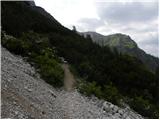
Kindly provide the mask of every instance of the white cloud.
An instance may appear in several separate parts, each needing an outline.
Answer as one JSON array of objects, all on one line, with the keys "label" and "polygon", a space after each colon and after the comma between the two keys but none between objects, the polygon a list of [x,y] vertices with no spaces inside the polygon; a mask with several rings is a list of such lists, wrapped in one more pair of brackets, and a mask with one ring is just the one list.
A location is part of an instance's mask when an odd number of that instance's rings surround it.
[{"label": "white cloud", "polygon": [[41,6],[49,12],[56,19],[63,25],[71,29],[73,25],[75,25],[78,31],[84,32],[87,31],[95,31],[100,33],[106,35],[114,33],[123,33],[131,36],[131,38],[137,42],[140,48],[144,49],[146,52],[156,56],[158,56],[158,49],[159,47],[157,43],[158,39],[158,0],[141,0],[141,2],[138,1],[140,0],[35,0],[36,4],[37,5]]},{"label": "white cloud", "polygon": [[94,5],[92,0],[87,0],[83,2],[79,0],[35,0],[36,4],[36,5],[41,6],[44,8],[56,18],[62,24],[67,26],[71,24],[74,25],[79,19],[84,18],[98,18]]},{"label": "white cloud", "polygon": [[125,24],[133,22],[143,22],[152,20],[156,18],[158,18],[158,4],[156,3],[144,2],[146,3],[136,2],[126,2],[125,4],[121,2],[113,2],[107,3],[109,2],[101,3],[98,2],[96,5],[98,14],[101,19],[104,19],[110,23],[118,22],[119,23]]}]

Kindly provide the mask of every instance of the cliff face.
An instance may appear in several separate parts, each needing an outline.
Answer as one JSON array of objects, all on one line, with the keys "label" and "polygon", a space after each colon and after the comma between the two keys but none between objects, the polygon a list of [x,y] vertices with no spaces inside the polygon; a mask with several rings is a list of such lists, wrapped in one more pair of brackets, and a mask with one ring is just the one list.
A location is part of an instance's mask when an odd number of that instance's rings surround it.
[{"label": "cliff face", "polygon": [[63,27],[57,20],[42,8],[34,5],[36,4],[32,1],[12,1],[8,1],[6,2],[2,2],[1,7],[2,5],[1,17],[2,15],[2,29],[8,33],[14,36],[20,36],[23,32],[27,32],[31,30],[32,30],[39,33],[48,33],[53,32],[68,33],[70,32],[67,28]]},{"label": "cliff face", "polygon": [[25,1],[26,4],[30,6],[36,6],[35,2],[33,1]]}]

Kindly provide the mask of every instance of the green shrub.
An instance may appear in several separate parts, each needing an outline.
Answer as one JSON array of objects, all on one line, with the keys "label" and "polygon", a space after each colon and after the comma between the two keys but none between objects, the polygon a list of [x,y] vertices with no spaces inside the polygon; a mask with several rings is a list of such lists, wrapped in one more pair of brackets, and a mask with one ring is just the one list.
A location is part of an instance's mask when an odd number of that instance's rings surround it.
[{"label": "green shrub", "polygon": [[46,82],[56,87],[59,87],[63,85],[63,80],[64,74],[63,70],[59,64],[53,59],[51,59],[45,56],[37,56],[35,59],[37,65],[40,70],[40,75],[41,73],[42,78],[44,78]]},{"label": "green shrub", "polygon": [[129,102],[131,103],[129,103],[132,108],[139,113],[144,116],[147,116],[151,118],[158,118],[158,112],[159,114],[158,109],[158,105],[157,107],[152,104],[147,100],[145,99],[141,96],[137,96],[131,101]]},{"label": "green shrub", "polygon": [[63,85],[63,71],[59,65],[53,66],[55,67],[48,65],[41,65],[40,71],[42,78],[44,78],[46,82],[56,87],[59,87]]},{"label": "green shrub", "polygon": [[79,84],[79,87],[78,88],[81,93],[86,95],[89,96],[94,95],[99,98],[101,98],[105,100],[109,101],[115,104],[120,105],[120,101],[122,98],[122,97],[115,86],[112,84],[106,85],[103,87],[102,87],[98,85],[97,85],[95,81],[91,82],[86,82],[82,81],[84,82],[81,81]]},{"label": "green shrub", "polygon": [[35,66],[37,70],[40,74],[43,79],[48,83],[54,86],[55,87],[61,87],[63,84],[63,79],[64,75],[63,70],[57,61],[57,58],[59,57],[56,56],[54,51],[49,44],[47,40],[49,40],[43,36],[42,38],[39,34],[38,34],[31,31],[27,33],[23,33],[23,34],[19,39],[11,36],[9,36],[4,33],[3,32],[2,39],[2,45],[8,49],[10,51],[16,54],[17,54],[28,57],[28,61],[31,63],[35,63],[33,65]]},{"label": "green shrub", "polygon": [[69,68],[71,72],[72,73],[73,73],[75,77],[80,78],[79,74],[76,69],[75,66],[71,65],[70,64]]},{"label": "green shrub", "polygon": [[31,46],[26,42],[19,39],[15,38],[11,36],[6,35],[6,36],[2,38],[2,45],[8,49],[10,49],[8,50],[16,54],[20,54],[20,55],[24,56],[28,53],[29,49]]},{"label": "green shrub", "polygon": [[102,96],[101,87],[96,85],[96,82],[90,82],[92,83],[86,82],[82,82],[81,84],[80,82],[79,90],[80,92],[88,96],[94,95],[99,98],[103,97]]},{"label": "green shrub", "polygon": [[32,55],[36,57],[32,58],[32,61],[34,61],[36,67],[38,68],[42,78],[44,78],[45,81],[50,84],[54,86],[55,87],[61,87],[63,84],[63,80],[64,74],[63,70],[57,61],[51,56],[50,52],[45,52],[45,51],[44,49],[44,54],[40,55],[35,56],[37,55],[33,53]]},{"label": "green shrub", "polygon": [[117,88],[111,83],[109,84],[104,86],[103,93],[103,98],[106,100],[118,105],[120,105],[120,101],[121,97],[120,93],[119,93]]},{"label": "green shrub", "polygon": [[88,76],[92,70],[92,65],[90,65],[90,63],[86,61],[86,62],[81,63],[79,66],[79,74],[84,77]]}]

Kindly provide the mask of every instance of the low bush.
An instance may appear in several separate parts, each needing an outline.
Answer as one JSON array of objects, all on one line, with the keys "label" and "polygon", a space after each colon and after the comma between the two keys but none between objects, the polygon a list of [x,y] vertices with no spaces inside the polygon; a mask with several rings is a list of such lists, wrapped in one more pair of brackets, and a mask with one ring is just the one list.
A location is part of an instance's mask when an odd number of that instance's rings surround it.
[{"label": "low bush", "polygon": [[14,53],[17,54],[24,56],[28,53],[31,46],[30,47],[29,43],[26,42],[18,39],[17,38],[6,35],[3,37],[2,38],[2,45],[8,49],[10,49],[8,50]]},{"label": "low bush", "polygon": [[112,83],[108,83],[110,84],[104,86],[103,93],[103,97],[104,99],[113,103],[117,105],[120,105],[120,100],[122,97],[118,91],[118,90]]},{"label": "low bush", "polygon": [[147,100],[145,99],[141,96],[137,96],[131,101],[130,101],[129,105],[136,111],[141,114],[141,115],[150,117],[151,118],[158,118],[158,113],[159,115],[158,109],[158,105],[157,108]]},{"label": "low bush", "polygon": [[94,95],[99,98],[109,101],[117,105],[120,105],[120,100],[122,97],[115,86],[112,84],[111,83],[102,87],[98,85],[97,85],[95,81],[91,82],[83,82],[85,81],[79,83],[79,87],[78,87],[80,92],[83,94],[87,95],[88,96]]},{"label": "low bush", "polygon": [[58,62],[58,56],[56,56],[54,49],[52,49],[47,40],[45,37],[41,37],[40,35],[33,32],[29,32],[27,33],[23,33],[23,34],[20,38],[16,38],[11,36],[9,36],[4,33],[3,32],[2,39],[2,45],[7,48],[7,49],[13,53],[23,56],[28,57],[28,61],[34,65],[37,70],[40,74],[43,79],[48,83],[55,87],[61,87],[63,84],[63,79],[64,75],[63,70]]},{"label": "low bush", "polygon": [[64,74],[63,70],[60,65],[59,65],[55,59],[51,58],[47,57],[49,56],[42,55],[40,56],[36,56],[34,59],[35,62],[37,67],[38,68],[42,78],[44,78],[45,81],[50,84],[54,86],[55,87],[59,87],[63,85],[63,80]]},{"label": "low bush", "polygon": [[98,97],[99,98],[103,97],[102,96],[101,87],[96,85],[96,82],[90,82],[92,83],[88,82],[81,82],[79,85],[79,91],[84,94],[88,96],[94,95]]}]

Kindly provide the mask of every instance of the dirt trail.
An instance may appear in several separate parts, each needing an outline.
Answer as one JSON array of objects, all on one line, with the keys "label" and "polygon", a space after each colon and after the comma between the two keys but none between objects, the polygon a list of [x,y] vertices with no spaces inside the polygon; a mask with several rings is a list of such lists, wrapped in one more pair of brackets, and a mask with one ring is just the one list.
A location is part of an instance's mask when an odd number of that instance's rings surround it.
[{"label": "dirt trail", "polygon": [[63,64],[62,66],[64,70],[64,86],[65,90],[69,91],[73,91],[75,86],[75,79],[72,73],[71,73],[69,69],[69,65],[67,64]]}]

